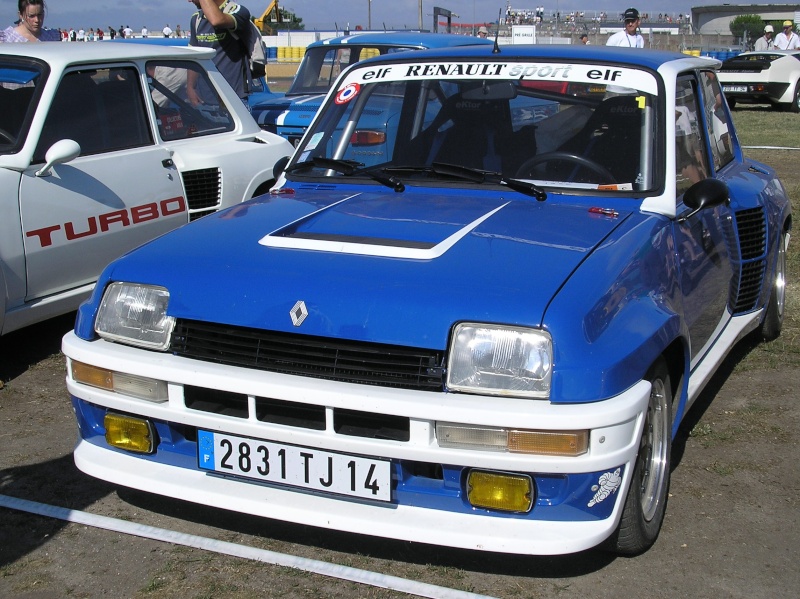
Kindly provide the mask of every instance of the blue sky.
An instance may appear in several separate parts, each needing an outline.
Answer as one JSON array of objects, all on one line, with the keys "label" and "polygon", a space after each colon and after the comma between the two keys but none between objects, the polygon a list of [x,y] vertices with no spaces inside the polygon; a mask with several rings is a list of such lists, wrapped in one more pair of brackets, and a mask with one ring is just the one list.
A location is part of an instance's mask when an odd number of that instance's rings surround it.
[{"label": "blue sky", "polygon": [[[126,25],[138,32],[145,25],[151,30],[160,30],[167,24],[174,28],[177,23],[186,28],[195,7],[186,0],[45,0],[47,7],[46,26],[53,27],[93,28]],[[280,5],[293,11],[304,20],[307,30],[320,29],[333,29],[336,23],[340,30],[349,23],[351,28],[360,25],[367,27],[370,8],[367,0],[285,0]],[[423,27],[430,29],[433,23],[432,12],[434,6],[445,8],[459,15],[457,22],[480,22],[496,20],[499,11],[505,11],[506,1],[468,0],[422,0]],[[371,22],[374,29],[389,28],[418,27],[419,0],[371,0]],[[511,0],[512,8],[531,9],[541,5],[549,12],[558,10],[563,14],[573,10],[583,10],[587,16],[603,10],[611,16],[623,12],[630,4],[613,0],[562,0],[545,2]],[[631,4],[643,12],[648,12],[652,15],[668,11],[672,14],[689,13],[692,6],[723,4],[719,1],[693,2],[686,0],[649,0]],[[17,19],[18,0],[0,0],[1,24],[5,27]],[[255,15],[259,16],[268,6],[268,0],[249,0],[241,2]]]}]

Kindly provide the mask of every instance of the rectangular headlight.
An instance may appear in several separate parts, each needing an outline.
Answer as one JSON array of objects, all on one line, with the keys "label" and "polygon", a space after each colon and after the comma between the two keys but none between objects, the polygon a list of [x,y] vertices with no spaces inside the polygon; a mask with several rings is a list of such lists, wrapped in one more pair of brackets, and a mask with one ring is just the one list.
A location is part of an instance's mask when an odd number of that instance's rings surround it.
[{"label": "rectangular headlight", "polygon": [[165,350],[169,346],[170,338],[175,322],[173,318],[166,315],[170,292],[161,287],[117,282],[108,286],[101,302],[95,324],[95,330],[100,337],[107,340],[157,350]]},{"label": "rectangular headlight", "polygon": [[452,340],[449,354],[447,384],[450,390],[471,393],[542,399],[549,399],[553,360],[552,340],[549,334],[543,331],[530,328],[463,323],[456,326]]}]

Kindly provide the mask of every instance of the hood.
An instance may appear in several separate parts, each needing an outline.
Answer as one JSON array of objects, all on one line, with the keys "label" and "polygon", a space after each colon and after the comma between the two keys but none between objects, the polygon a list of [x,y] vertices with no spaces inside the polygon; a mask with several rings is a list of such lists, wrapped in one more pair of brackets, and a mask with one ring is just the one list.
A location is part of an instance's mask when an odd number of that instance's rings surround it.
[{"label": "hood", "polygon": [[[265,329],[435,349],[445,349],[451,327],[460,320],[538,326],[552,297],[586,256],[624,220],[626,213],[613,218],[590,213],[588,207],[549,201],[540,203],[519,194],[449,190],[434,194],[411,189],[401,194],[356,186],[325,191],[300,191],[295,195],[264,196],[194,222],[143,247],[109,267],[104,278],[164,285],[170,292],[170,316]],[[302,299],[310,313],[300,327],[293,326],[289,311]]]},{"label": "hood", "polygon": [[325,99],[325,94],[315,94],[313,95],[302,95],[286,96],[269,101],[256,104],[252,108],[252,114],[259,125],[276,125],[307,128]]}]

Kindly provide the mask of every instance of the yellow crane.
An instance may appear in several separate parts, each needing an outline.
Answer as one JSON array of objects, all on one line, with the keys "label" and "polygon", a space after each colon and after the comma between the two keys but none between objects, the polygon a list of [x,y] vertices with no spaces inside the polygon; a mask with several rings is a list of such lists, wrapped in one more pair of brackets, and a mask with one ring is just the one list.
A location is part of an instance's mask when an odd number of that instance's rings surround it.
[{"label": "yellow crane", "polygon": [[267,8],[261,16],[261,17],[254,19],[254,23],[259,30],[268,35],[273,35],[273,28],[268,23],[281,23],[283,19],[277,0],[272,0]]}]

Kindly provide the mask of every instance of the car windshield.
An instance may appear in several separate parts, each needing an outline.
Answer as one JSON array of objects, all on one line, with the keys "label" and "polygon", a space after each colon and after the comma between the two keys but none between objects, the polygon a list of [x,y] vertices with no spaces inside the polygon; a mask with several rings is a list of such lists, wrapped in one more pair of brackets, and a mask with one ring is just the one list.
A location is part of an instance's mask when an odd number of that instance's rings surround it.
[{"label": "car windshield", "polygon": [[379,47],[368,45],[348,45],[346,46],[325,46],[309,48],[305,54],[295,77],[286,95],[321,94],[326,93],[338,76],[345,68],[362,60],[383,54],[391,54],[416,49],[411,47],[398,46],[394,47]]},{"label": "car windshield", "polygon": [[35,108],[34,98],[44,79],[41,67],[28,62],[24,63],[0,58],[0,153],[5,154],[16,152],[22,144]]},{"label": "car windshield", "polygon": [[388,176],[401,178],[404,184],[461,178],[484,181],[488,172],[505,179],[529,180],[543,187],[601,190],[640,191],[656,188],[654,167],[657,132],[656,105],[658,87],[654,76],[646,71],[626,67],[568,63],[519,63],[493,62],[402,63],[359,66],[342,79],[305,139],[288,170],[290,177]]}]

